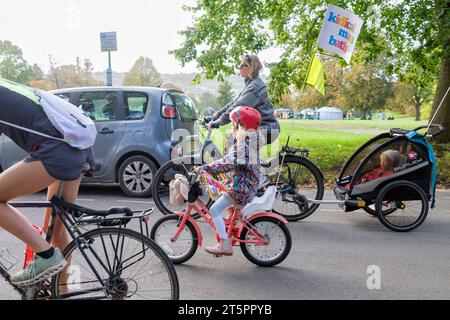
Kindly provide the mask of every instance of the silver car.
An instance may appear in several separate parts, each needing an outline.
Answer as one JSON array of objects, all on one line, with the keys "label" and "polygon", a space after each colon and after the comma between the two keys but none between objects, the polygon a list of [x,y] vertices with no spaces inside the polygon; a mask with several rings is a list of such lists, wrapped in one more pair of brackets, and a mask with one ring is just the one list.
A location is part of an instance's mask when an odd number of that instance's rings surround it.
[{"label": "silver car", "polygon": [[[174,134],[176,129],[185,129],[180,131],[193,134],[185,138],[196,141],[194,134],[194,127],[197,116],[196,108],[192,100],[180,91],[149,87],[85,87],[55,90],[51,92],[79,107],[94,120],[98,133],[94,148],[96,163],[96,171],[93,177],[83,179],[83,183],[118,183],[125,194],[132,197],[147,197],[151,195],[151,185],[152,179],[158,168],[170,159],[175,147],[180,144],[180,133]],[[0,170],[5,170],[24,158],[28,155],[6,136],[2,134],[0,138]]]}]

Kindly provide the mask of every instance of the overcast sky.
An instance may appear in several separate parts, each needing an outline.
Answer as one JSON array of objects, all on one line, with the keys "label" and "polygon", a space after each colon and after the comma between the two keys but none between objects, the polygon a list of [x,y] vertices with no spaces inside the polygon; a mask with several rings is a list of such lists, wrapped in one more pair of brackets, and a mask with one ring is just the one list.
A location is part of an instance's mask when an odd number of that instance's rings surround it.
[{"label": "overcast sky", "polygon": [[[180,64],[168,51],[179,47],[184,39],[176,32],[184,29],[192,23],[191,13],[182,10],[182,5],[194,5],[196,0],[128,0],[122,1],[90,0],[9,0],[2,2],[0,12],[0,40],[9,40],[22,49],[25,59],[30,63],[37,63],[45,70],[49,68],[48,55],[52,55],[58,64],[74,64],[76,56],[82,58],[88,57],[93,63],[96,71],[104,71],[107,67],[107,53],[100,50],[100,32],[117,31],[118,45],[118,52],[112,52],[112,67],[115,72],[127,72],[138,57],[145,56],[151,58],[160,73],[196,72],[196,64],[192,63],[182,68]],[[274,52],[270,50],[261,54],[262,61],[274,62]]]}]

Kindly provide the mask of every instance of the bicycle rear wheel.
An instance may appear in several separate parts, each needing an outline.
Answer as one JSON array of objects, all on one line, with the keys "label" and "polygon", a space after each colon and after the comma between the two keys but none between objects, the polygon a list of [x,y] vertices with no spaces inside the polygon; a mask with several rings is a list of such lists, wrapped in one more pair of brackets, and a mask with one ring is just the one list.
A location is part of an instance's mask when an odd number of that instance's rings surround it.
[{"label": "bicycle rear wheel", "polygon": [[[152,186],[152,197],[158,209],[165,215],[172,214],[176,212],[180,212],[186,210],[189,204],[188,202],[181,206],[172,205],[169,201],[168,196],[168,184],[175,176],[175,174],[181,174],[187,177],[191,169],[196,165],[193,157],[184,157],[182,158],[174,159],[167,162],[159,169],[153,179]],[[204,191],[200,198],[205,205],[209,208],[212,204],[212,201],[205,190]],[[195,220],[200,217],[197,213],[192,215]]]},{"label": "bicycle rear wheel", "polygon": [[[242,252],[247,259],[258,266],[269,267],[279,264],[287,257],[290,251],[292,243],[291,235],[286,225],[281,221],[271,217],[260,217],[248,222],[253,230],[254,230],[266,240],[268,240],[267,245],[258,245],[241,242],[240,244]],[[244,228],[239,238],[241,241],[250,241],[255,239],[255,236],[251,234],[247,228]]]},{"label": "bicycle rear wheel", "polygon": [[[82,235],[70,243],[63,251],[63,255],[70,263],[68,267],[60,273],[52,278],[52,296],[57,299],[107,299],[118,300],[129,299],[162,300],[177,300],[179,296],[179,285],[176,272],[170,260],[160,247],[147,237],[130,229],[116,228],[98,228]],[[97,278],[96,271],[103,283]],[[87,259],[83,256],[82,252],[86,253]]]},{"label": "bicycle rear wheel", "polygon": [[279,165],[269,171],[268,177],[272,185],[276,185],[277,189],[280,194],[277,198],[274,204],[273,211],[283,216],[289,221],[296,221],[304,219],[312,214],[319,206],[317,203],[306,207],[303,204],[304,201],[299,196],[304,196],[310,199],[321,200],[324,194],[324,181],[323,176],[319,168],[312,162],[304,157],[296,156],[286,156],[283,163],[278,184],[277,183],[279,169]]}]

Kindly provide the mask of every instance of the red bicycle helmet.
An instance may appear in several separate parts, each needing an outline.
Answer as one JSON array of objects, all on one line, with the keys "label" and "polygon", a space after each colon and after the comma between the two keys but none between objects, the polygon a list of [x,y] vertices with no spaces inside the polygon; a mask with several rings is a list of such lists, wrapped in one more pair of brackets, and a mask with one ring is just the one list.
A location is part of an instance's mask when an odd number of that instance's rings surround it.
[{"label": "red bicycle helmet", "polygon": [[261,116],[259,111],[254,108],[246,106],[241,106],[233,109],[233,110],[230,114],[231,121],[235,122],[244,127],[245,131],[250,129],[257,130],[261,123]]}]

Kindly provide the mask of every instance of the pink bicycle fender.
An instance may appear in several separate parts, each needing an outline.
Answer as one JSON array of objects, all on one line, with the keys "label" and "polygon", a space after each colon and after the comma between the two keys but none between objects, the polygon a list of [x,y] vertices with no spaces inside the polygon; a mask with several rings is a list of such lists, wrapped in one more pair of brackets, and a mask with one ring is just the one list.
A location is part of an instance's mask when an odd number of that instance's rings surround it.
[{"label": "pink bicycle fender", "polygon": [[[187,218],[187,220],[189,220],[194,227],[194,228],[196,231],[198,239],[198,246],[202,246],[202,239],[203,239],[201,231],[199,226],[197,222],[196,223],[195,218],[194,220],[190,214]],[[182,216],[182,214],[178,212],[176,213],[174,213],[178,216]]]}]

